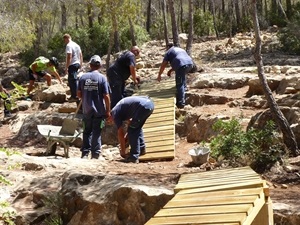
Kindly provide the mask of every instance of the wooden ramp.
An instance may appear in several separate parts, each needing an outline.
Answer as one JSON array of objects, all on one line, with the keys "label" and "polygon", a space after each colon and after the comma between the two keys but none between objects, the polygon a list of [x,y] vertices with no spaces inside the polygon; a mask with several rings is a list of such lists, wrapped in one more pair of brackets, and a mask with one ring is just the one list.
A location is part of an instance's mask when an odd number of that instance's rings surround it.
[{"label": "wooden ramp", "polygon": [[143,128],[146,145],[147,154],[140,157],[139,160],[141,161],[150,160],[169,159],[173,159],[175,155],[175,107],[174,98],[176,90],[175,85],[175,81],[172,79],[159,82],[153,81],[150,83],[146,83],[142,84],[140,88],[135,95],[147,95],[154,101],[155,107],[154,111],[150,117],[147,120]]},{"label": "wooden ramp", "polygon": [[145,225],[213,225],[273,225],[273,216],[271,200],[269,196],[269,191],[264,180],[249,167],[242,167],[244,168],[229,169],[205,172],[187,174],[183,174],[175,188],[176,195],[151,219]]}]

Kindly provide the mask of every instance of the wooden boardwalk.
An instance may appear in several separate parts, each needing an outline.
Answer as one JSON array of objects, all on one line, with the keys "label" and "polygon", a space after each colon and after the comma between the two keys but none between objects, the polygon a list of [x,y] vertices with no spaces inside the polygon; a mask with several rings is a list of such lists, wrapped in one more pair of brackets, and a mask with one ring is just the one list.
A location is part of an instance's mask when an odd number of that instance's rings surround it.
[{"label": "wooden boardwalk", "polygon": [[175,87],[175,82],[172,78],[168,80],[164,80],[160,82],[154,81],[150,83],[142,84],[140,88],[135,95],[147,95],[154,101],[155,107],[154,111],[148,119],[145,124],[143,128],[146,145],[147,154],[140,157],[139,160],[141,161],[152,160],[173,159],[175,155],[175,107],[174,98],[176,90]]},{"label": "wooden boardwalk", "polygon": [[265,181],[249,167],[242,167],[244,168],[229,169],[197,173],[183,174],[175,188],[176,195],[151,219],[144,225],[213,225],[273,225],[273,216],[271,200],[269,196],[269,190],[266,186]]}]

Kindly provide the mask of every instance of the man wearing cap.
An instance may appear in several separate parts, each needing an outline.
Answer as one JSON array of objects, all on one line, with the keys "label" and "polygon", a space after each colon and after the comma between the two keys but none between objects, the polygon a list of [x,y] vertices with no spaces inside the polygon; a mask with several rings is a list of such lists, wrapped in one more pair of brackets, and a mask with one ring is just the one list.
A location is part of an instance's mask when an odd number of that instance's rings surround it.
[{"label": "man wearing cap", "polygon": [[77,93],[77,74],[79,70],[82,66],[83,60],[82,52],[80,46],[72,40],[70,35],[68,34],[64,34],[63,38],[64,42],[66,45],[66,57],[65,74],[68,74],[68,83],[70,90],[71,95],[69,99],[67,99],[71,102],[72,101],[76,101],[78,100],[76,95]]},{"label": "man wearing cap", "polygon": [[125,83],[126,81],[129,77],[131,74],[134,84],[138,84],[140,79],[136,74],[135,65],[136,67],[136,57],[140,54],[140,50],[137,46],[133,46],[130,50],[131,51],[127,51],[120,55],[120,57],[111,65],[107,71],[107,75],[109,82],[111,90],[111,105],[112,109],[123,97],[126,97],[125,90]]},{"label": "man wearing cap", "polygon": [[[120,153],[123,158],[125,158],[124,162],[129,163],[139,163],[139,156],[146,154],[146,147],[142,128],[147,119],[152,113],[154,109],[154,104],[152,100],[147,96],[129,96],[131,97],[126,97],[119,101],[116,106],[112,109],[111,114],[113,120],[116,126],[117,126],[118,138],[120,146]],[[129,139],[130,151],[129,155],[126,155],[126,139]],[[123,122],[128,121],[128,126],[126,135],[124,132]]]},{"label": "man wearing cap", "polygon": [[192,59],[187,53],[184,49],[177,47],[173,46],[173,44],[169,44],[168,46],[167,44],[167,52],[166,52],[162,63],[160,67],[159,72],[157,79],[160,83],[161,79],[161,75],[169,62],[170,62],[171,66],[171,69],[166,73],[169,77],[173,71],[175,71],[176,91],[176,104],[177,108],[184,108],[185,104],[185,95],[186,81],[186,77],[185,79],[186,74],[190,72],[193,66],[193,62]]},{"label": "man wearing cap", "polygon": [[110,111],[110,105],[109,86],[106,77],[98,71],[101,66],[101,58],[97,55],[93,55],[90,60],[89,63],[91,70],[81,76],[79,80],[77,96],[82,100],[83,118],[83,125],[84,129],[83,134],[83,144],[81,148],[82,155],[80,156],[83,158],[88,158],[89,152],[91,152],[91,159],[98,159],[100,155],[101,151],[101,131],[105,124],[105,118],[111,118]]}]

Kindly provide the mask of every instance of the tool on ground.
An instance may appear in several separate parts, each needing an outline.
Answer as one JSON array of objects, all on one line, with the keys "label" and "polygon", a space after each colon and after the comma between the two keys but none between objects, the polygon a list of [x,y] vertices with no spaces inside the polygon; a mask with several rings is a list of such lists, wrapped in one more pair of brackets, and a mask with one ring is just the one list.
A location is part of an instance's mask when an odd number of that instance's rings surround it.
[{"label": "tool on ground", "polygon": [[61,135],[74,135],[75,132],[78,125],[78,121],[75,118],[82,104],[82,100],[81,100],[78,105],[74,115],[72,119],[68,118],[65,118],[63,122],[62,127],[59,133]]}]

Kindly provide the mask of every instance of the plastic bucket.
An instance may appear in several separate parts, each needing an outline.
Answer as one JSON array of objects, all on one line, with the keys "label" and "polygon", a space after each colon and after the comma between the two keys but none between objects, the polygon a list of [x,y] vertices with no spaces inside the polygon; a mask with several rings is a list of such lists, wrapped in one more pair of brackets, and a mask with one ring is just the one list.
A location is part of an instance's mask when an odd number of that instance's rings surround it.
[{"label": "plastic bucket", "polygon": [[203,164],[207,162],[209,158],[210,149],[206,147],[198,147],[189,150],[189,154],[191,157],[194,164],[199,165]]}]

